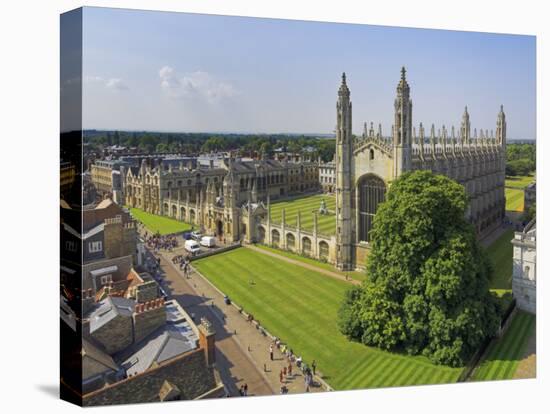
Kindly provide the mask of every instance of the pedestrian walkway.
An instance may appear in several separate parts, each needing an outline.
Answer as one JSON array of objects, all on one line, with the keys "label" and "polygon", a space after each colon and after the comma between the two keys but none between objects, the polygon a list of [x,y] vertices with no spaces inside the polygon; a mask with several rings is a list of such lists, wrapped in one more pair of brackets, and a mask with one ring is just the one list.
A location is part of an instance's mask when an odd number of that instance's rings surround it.
[{"label": "pedestrian walkway", "polygon": [[[171,270],[176,272],[183,281],[189,285],[198,297],[202,298],[209,307],[224,331],[236,342],[261,374],[274,393],[280,393],[282,385],[286,386],[289,393],[301,393],[306,392],[305,379],[303,373],[292,363],[292,375],[288,375],[289,361],[273,343],[273,361],[270,357],[270,346],[273,342],[271,338],[262,333],[255,323],[249,322],[235,306],[226,304],[222,293],[204,277],[193,268],[187,279],[175,264],[171,263],[175,253],[163,253],[163,263],[171,267]],[[310,388],[310,392],[318,392],[324,390],[320,385]],[[283,382],[280,381],[280,372],[287,368],[287,376],[283,378]]]},{"label": "pedestrian walkway", "polygon": [[194,286],[194,280],[199,278],[185,279],[175,267],[162,254],[160,264],[161,268],[162,280],[161,284],[171,299],[176,299],[197,324],[205,316],[212,324],[216,332],[216,365],[226,389],[230,396],[238,396],[240,386],[248,385],[248,396],[271,395],[278,393],[278,388],[274,388],[243,349],[233,334],[228,331],[224,321],[219,316],[219,311],[210,305],[210,297],[207,291]]},{"label": "pedestrian walkway", "polygon": [[335,272],[325,269],[297,260],[278,254],[274,252],[259,248],[253,245],[249,244],[245,244],[244,247],[252,250],[269,256],[274,257],[283,261],[294,264],[313,271],[332,277],[339,280],[345,281],[352,284],[356,285],[360,285],[362,283],[360,281],[350,278],[346,280],[345,276]]}]

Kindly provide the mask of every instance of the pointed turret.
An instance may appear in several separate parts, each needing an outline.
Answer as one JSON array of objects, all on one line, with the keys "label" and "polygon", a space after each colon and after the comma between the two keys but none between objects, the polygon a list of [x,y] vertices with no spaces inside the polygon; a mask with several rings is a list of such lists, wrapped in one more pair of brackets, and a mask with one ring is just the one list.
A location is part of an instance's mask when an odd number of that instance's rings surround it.
[{"label": "pointed turret", "polygon": [[404,66],[401,70],[401,77],[396,89],[396,97],[394,103],[394,119],[393,140],[394,164],[394,169],[393,174],[395,178],[399,177],[401,173],[410,169],[411,163],[412,131],[412,102],[410,98],[410,88],[406,79],[406,71]]},{"label": "pointed turret", "polygon": [[502,145],[506,145],[506,118],[505,114],[503,110],[503,105],[501,105],[500,110],[497,117],[496,136],[496,140],[497,144]]},{"label": "pointed turret", "polygon": [[462,118],[461,127],[461,131],[460,135],[463,143],[468,142],[469,142],[470,138],[470,119],[467,107],[466,105],[464,111]]},{"label": "pointed turret", "polygon": [[350,100],[350,92],[346,83],[346,76],[343,72],[341,84],[338,91],[337,110],[336,145],[335,157],[336,165],[336,186],[338,190],[336,194],[336,227],[337,243],[340,248],[337,253],[336,262],[338,268],[342,270],[347,270],[351,268],[352,264],[352,223],[351,219],[352,189],[352,174],[351,170],[353,145],[352,139],[352,104]]}]

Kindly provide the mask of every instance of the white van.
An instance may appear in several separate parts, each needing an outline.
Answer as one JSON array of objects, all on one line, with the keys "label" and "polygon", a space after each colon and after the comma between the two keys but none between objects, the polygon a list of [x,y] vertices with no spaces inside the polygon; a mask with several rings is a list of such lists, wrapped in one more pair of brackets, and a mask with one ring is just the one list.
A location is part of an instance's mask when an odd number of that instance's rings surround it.
[{"label": "white van", "polygon": [[186,240],[184,246],[185,250],[194,255],[200,252],[200,245],[194,240]]},{"label": "white van", "polygon": [[209,236],[205,236],[201,238],[200,245],[206,247],[214,247],[216,246],[216,242],[215,237]]}]

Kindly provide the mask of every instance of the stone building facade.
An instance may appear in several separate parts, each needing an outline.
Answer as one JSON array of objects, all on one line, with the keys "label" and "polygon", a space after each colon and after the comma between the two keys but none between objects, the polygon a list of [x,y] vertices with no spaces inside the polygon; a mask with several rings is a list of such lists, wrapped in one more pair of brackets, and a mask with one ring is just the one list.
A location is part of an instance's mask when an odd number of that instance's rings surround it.
[{"label": "stone building facade", "polygon": [[361,136],[355,137],[352,133],[352,102],[344,73],[338,93],[336,140],[336,210],[337,266],[341,269],[364,267],[368,251],[373,220],[379,203],[383,201],[391,182],[407,171],[428,170],[448,176],[464,186],[470,198],[467,217],[475,226],[479,235],[483,235],[499,225],[505,213],[505,195],[504,190],[506,150],[506,121],[502,106],[497,116],[495,133],[476,129],[472,133],[469,113],[465,107],[459,130],[442,126],[437,132],[433,123],[428,134],[421,122],[417,131],[413,126],[412,101],[404,67],[402,69],[394,103],[394,122],[390,137],[384,137],[380,124],[375,132],[373,124],[365,125]]},{"label": "stone building facade", "polygon": [[130,207],[139,208],[151,213],[171,217],[191,224],[228,241],[237,241],[244,237],[246,230],[243,225],[241,206],[249,201],[255,203],[270,198],[274,200],[319,191],[318,163],[292,163],[285,161],[267,160],[239,161],[228,158],[217,167],[189,169],[182,163],[176,167],[170,164],[166,169],[162,162],[154,166],[144,160],[139,168],[129,168],[125,176],[125,203]]},{"label": "stone building facade", "polygon": [[334,160],[329,162],[319,164],[319,181],[322,188],[325,193],[331,194],[335,192],[336,188],[336,166]]},{"label": "stone building facade", "polygon": [[516,232],[512,241],[513,247],[513,264],[512,287],[513,295],[516,300],[518,308],[534,314],[536,313],[536,223],[533,219],[525,228],[522,232]]}]

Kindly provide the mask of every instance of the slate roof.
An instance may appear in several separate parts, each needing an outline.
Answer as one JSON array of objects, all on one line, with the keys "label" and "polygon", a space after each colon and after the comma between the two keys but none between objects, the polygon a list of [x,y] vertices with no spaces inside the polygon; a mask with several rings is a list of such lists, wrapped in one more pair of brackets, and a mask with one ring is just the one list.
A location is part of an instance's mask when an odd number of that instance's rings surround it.
[{"label": "slate roof", "polygon": [[[102,350],[97,345],[93,344],[90,340],[83,338],[82,341],[82,358],[90,358],[93,362],[102,366],[106,369],[111,369],[116,371],[120,368],[115,362],[112,357]],[[88,373],[83,371],[82,375],[84,379],[96,373]],[[83,367],[89,366],[87,364],[83,364]]]},{"label": "slate roof", "polygon": [[121,352],[114,357],[126,371],[127,375],[129,376],[141,373],[147,370],[155,364],[159,364],[194,349],[198,348],[198,339],[188,323],[185,321],[175,324],[167,324],[159,328],[144,339]]},{"label": "slate roof", "polygon": [[126,298],[110,296],[99,302],[97,306],[92,311],[89,318],[90,322],[90,333],[92,333],[119,315],[126,317],[131,317],[135,306],[135,301],[131,299],[126,299]]}]

